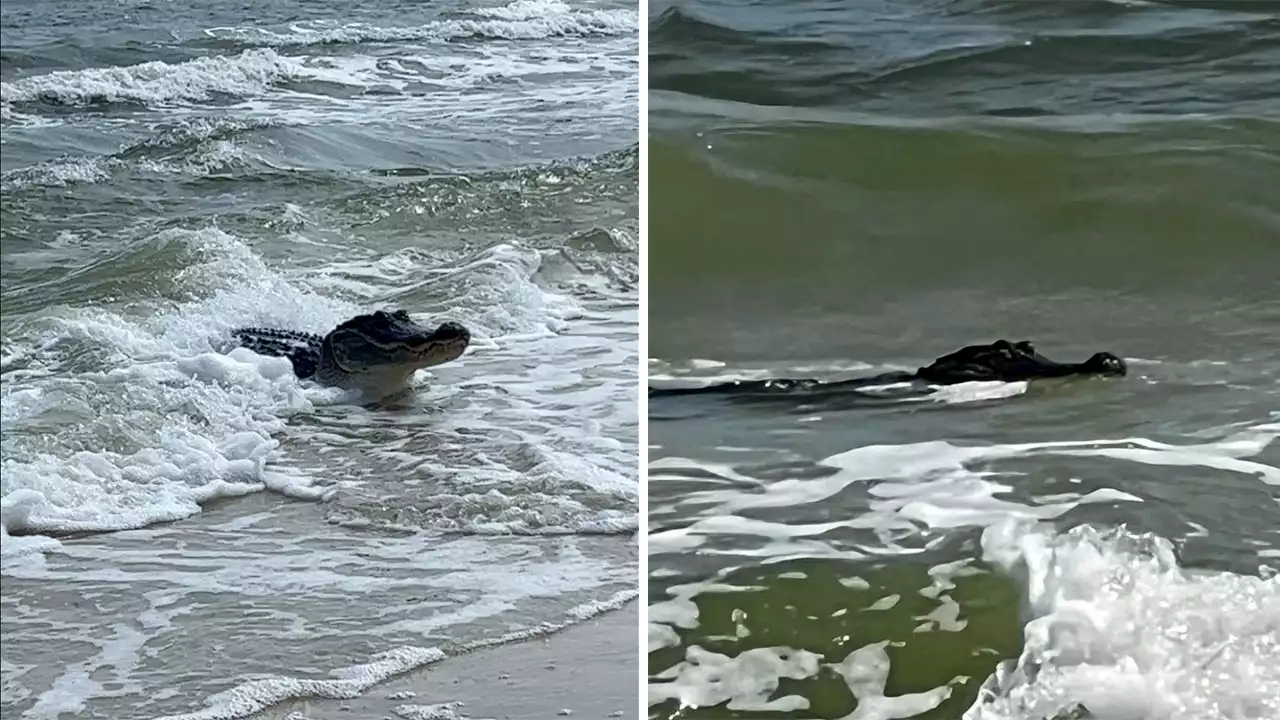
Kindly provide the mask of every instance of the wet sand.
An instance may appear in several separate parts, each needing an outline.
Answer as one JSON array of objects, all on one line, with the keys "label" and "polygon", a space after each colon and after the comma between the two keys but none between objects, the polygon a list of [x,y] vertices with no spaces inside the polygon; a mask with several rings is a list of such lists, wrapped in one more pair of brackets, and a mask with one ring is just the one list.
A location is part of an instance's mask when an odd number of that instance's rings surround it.
[{"label": "wet sand", "polygon": [[349,700],[308,700],[282,704],[256,716],[258,720],[452,720],[542,720],[563,717],[597,720],[638,717],[638,604],[634,600],[621,608],[544,638],[486,649],[447,659],[379,685],[360,698]]}]

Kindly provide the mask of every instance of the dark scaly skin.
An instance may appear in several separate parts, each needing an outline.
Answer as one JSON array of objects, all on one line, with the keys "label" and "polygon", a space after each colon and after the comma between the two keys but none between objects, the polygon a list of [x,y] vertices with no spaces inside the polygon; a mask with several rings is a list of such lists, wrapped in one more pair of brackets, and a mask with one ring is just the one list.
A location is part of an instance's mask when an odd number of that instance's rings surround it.
[{"label": "dark scaly skin", "polygon": [[1097,353],[1082,363],[1060,363],[1040,355],[1029,341],[1013,343],[1002,339],[990,344],[967,346],[937,359],[933,363],[914,372],[891,372],[869,377],[835,381],[785,378],[726,382],[703,387],[677,388],[649,388],[649,398],[689,395],[783,396],[832,395],[844,391],[855,391],[871,387],[913,382],[931,385],[945,385],[975,381],[1021,381],[1074,376],[1123,376],[1128,371],[1122,359],[1110,353]]},{"label": "dark scaly skin", "polygon": [[306,379],[314,376],[318,367],[323,336],[311,333],[270,328],[248,327],[237,329],[233,333],[240,345],[260,355],[278,357],[287,357],[291,362],[294,372],[299,378]]}]

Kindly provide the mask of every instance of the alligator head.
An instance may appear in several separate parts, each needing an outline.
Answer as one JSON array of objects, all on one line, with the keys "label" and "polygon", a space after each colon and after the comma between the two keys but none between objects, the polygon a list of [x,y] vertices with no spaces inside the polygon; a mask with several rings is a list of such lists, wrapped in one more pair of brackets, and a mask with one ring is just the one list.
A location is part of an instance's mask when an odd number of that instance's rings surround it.
[{"label": "alligator head", "polygon": [[405,310],[397,310],[392,312],[380,311],[352,318],[342,323],[324,337],[321,346],[317,379],[327,384],[364,387],[404,385],[416,370],[442,364],[457,359],[468,347],[471,337],[466,327],[454,322],[446,322],[431,330],[414,322]]},{"label": "alligator head", "polygon": [[1039,354],[1028,340],[1015,343],[999,340],[990,344],[968,346],[937,359],[932,364],[917,371],[917,376],[926,381],[938,384],[950,384],[973,381],[1014,381],[1082,375],[1106,375],[1121,376],[1126,374],[1127,368],[1122,359],[1110,353],[1102,352],[1096,353],[1083,363],[1064,363],[1053,361]]}]

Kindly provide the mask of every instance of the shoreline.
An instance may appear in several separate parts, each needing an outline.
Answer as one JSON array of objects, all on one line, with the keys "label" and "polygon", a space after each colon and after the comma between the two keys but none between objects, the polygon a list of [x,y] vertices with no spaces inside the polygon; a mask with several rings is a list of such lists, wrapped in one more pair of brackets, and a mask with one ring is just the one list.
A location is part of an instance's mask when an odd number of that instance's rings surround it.
[{"label": "shoreline", "polygon": [[540,720],[561,717],[598,719],[627,718],[639,707],[639,659],[637,655],[639,608],[639,597],[618,608],[547,636],[478,650],[445,659],[380,683],[362,696],[348,700],[312,699],[289,701],[252,715],[253,720]]}]

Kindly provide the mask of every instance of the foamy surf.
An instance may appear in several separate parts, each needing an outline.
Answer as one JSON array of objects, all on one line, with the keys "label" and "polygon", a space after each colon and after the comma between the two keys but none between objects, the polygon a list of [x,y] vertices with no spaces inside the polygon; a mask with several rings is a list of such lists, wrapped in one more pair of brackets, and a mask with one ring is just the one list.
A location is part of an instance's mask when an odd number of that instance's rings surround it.
[{"label": "foamy surf", "polygon": [[1099,720],[1266,720],[1280,715],[1280,579],[1182,568],[1172,545],[1166,538],[1082,526],[1063,534],[1009,522],[988,528],[982,538],[984,557],[1020,579],[1028,618],[1023,652],[1018,659],[1006,662],[984,684],[980,698],[965,715],[966,720],[1049,718],[1082,711]]},{"label": "foamy surf", "polygon": [[[1178,563],[1172,544],[1164,538],[1084,525],[1063,533],[1032,523],[1013,521],[989,526],[982,536],[983,559],[1015,577],[1023,595],[1026,618],[1024,647],[1019,657],[1001,663],[964,715],[967,720],[1048,720],[1083,717],[1101,720],[1268,720],[1280,714],[1280,665],[1274,661],[1280,646],[1280,578],[1186,569]],[[690,647],[683,661],[651,676],[649,704],[675,699],[688,708],[718,705],[737,711],[801,713],[810,707],[806,696],[778,692],[780,681],[832,676],[842,679],[858,705],[841,720],[884,720],[919,716],[951,697],[955,688],[947,684],[921,692],[887,695],[886,682],[893,668],[885,640],[833,658],[795,647],[757,647],[731,656]],[[650,651],[678,643],[671,626],[691,628],[698,626],[697,607],[682,597],[705,592],[748,592],[759,588],[705,584],[672,590],[678,598],[650,606]]]},{"label": "foamy surf", "polygon": [[[447,651],[434,647],[399,647],[378,653],[369,663],[337,669],[330,672],[332,678],[310,680],[286,677],[261,678],[240,685],[212,696],[205,701],[207,707],[195,712],[159,717],[154,720],[239,720],[289,700],[306,698],[347,699],[357,697],[375,685],[388,679],[452,657],[497,646],[545,637],[606,612],[618,609],[638,596],[638,590],[622,590],[605,599],[569,608],[563,621],[546,623],[478,641],[453,645]],[[461,705],[451,703],[422,706],[433,712],[456,711]]]},{"label": "foamy surf", "polygon": [[[1096,718],[1103,720],[1262,720],[1280,713],[1280,665],[1272,659],[1280,645],[1280,577],[1270,564],[1276,546],[1256,541],[1258,574],[1192,569],[1180,563],[1177,541],[1120,527],[1069,523],[1068,515],[1089,507],[1148,502],[1139,486],[1097,487],[1029,497],[1018,490],[1019,473],[1004,464],[1038,456],[1091,457],[1130,467],[1198,467],[1265,487],[1280,482],[1280,470],[1264,461],[1280,427],[1266,422],[1226,427],[1219,434],[1180,444],[1133,438],[965,446],[943,441],[859,447],[818,462],[825,470],[800,477],[757,479],[742,467],[678,457],[664,457],[650,464],[650,483],[677,483],[683,488],[678,500],[651,505],[651,517],[689,516],[676,528],[655,527],[650,534],[651,577],[664,577],[665,560],[694,552],[732,562],[707,580],[666,587],[667,599],[650,604],[649,652],[684,646],[682,660],[650,674],[649,705],[675,701],[686,707],[720,706],[742,712],[791,712],[807,718],[811,695],[781,692],[786,680],[840,679],[858,703],[845,719],[917,717],[947,703],[961,686],[983,683],[965,720]],[[749,619],[770,609],[758,600],[742,600],[730,638],[749,647],[738,652],[711,651],[682,639],[682,634],[703,631],[706,596],[725,593],[770,594],[778,583],[807,577],[803,572],[778,573],[772,582],[751,583],[732,579],[744,573],[768,575],[768,567],[793,563],[857,563],[876,572],[875,586],[858,576],[839,583],[860,599],[836,603],[835,615],[891,611],[903,598],[895,591],[872,589],[894,577],[884,560],[934,554],[959,532],[980,528],[981,561],[1013,580],[1022,596],[1025,639],[1019,656],[1001,663],[990,678],[957,677],[950,683],[912,693],[892,694],[886,689],[896,642],[878,641],[834,657],[800,646],[749,646],[760,626]],[[931,567],[932,584],[917,591],[932,604],[914,633],[961,632],[983,610],[953,596],[958,578],[986,573],[966,560]],[[793,514],[820,507],[840,506],[839,517],[823,521],[781,520],[767,512]]]},{"label": "foamy surf", "polygon": [[[354,302],[333,300],[293,285],[266,267],[240,240],[217,229],[167,232],[142,242],[207,259],[183,272],[188,292],[201,298],[145,317],[101,311],[75,312],[31,324],[5,376],[15,379],[25,372],[26,382],[8,382],[2,397],[5,433],[15,433],[79,414],[87,421],[94,412],[109,412],[132,421],[79,429],[50,444],[25,438],[5,447],[5,555],[49,544],[14,543],[14,533],[60,534],[138,528],[188,517],[213,500],[269,490],[308,500],[332,496],[333,485],[319,486],[311,479],[320,466],[278,465],[287,458],[278,438],[289,416],[352,401],[340,392],[296,380],[286,359],[261,357],[241,348],[227,349],[227,330],[242,325],[292,327],[321,333],[360,307]],[[539,355],[555,353],[560,333],[582,312],[568,297],[542,291],[530,282],[540,264],[539,252],[501,245],[464,258],[441,271],[438,293],[452,299],[431,309],[440,317],[462,317],[474,331],[481,355],[518,357],[543,343]],[[511,490],[533,472],[532,486],[550,488],[565,478],[580,478],[585,491],[635,499],[635,483],[624,478],[622,465],[599,467],[555,446],[557,434],[566,448],[588,448],[597,455],[619,451],[616,442],[599,439],[598,431],[558,433],[550,426],[552,446],[531,437],[525,455],[511,458],[526,469],[510,472],[498,465],[477,469],[471,492],[457,497],[458,508],[490,506],[499,515],[474,514],[475,532],[502,533],[524,528],[528,532],[625,531],[635,523],[624,511],[605,510],[598,519],[586,510],[578,523],[563,513],[579,506],[545,492],[525,497],[546,504],[546,509],[527,517],[507,496],[474,493],[486,484]],[[444,389],[442,397],[491,395],[490,415],[502,407],[541,426],[530,400],[465,386]],[[65,366],[80,351],[104,358],[114,369],[40,375]],[[401,280],[410,286],[368,300],[376,305],[423,289],[395,272],[378,274],[383,287]],[[510,377],[508,387],[575,381],[576,375],[551,372],[543,379]],[[445,527],[462,530],[468,522],[459,516]],[[427,459],[414,462],[421,471],[438,465]],[[118,450],[100,449],[108,433]],[[489,381],[502,383],[501,369]],[[448,497],[437,492],[435,504]]]},{"label": "foamy surf", "polygon": [[[966,678],[911,694],[886,694],[893,644],[883,640],[834,658],[802,647],[751,647],[740,652],[714,652],[688,645],[682,660],[650,675],[649,705],[674,701],[688,707],[720,706],[743,712],[790,712],[808,717],[809,695],[779,692],[785,680],[840,678],[857,702],[845,720],[919,716],[949,701],[960,685],[983,682],[965,720],[1060,720],[1069,717],[1096,717],[1101,720],[1263,720],[1280,712],[1280,583],[1270,561],[1276,546],[1257,543],[1257,575],[1190,569],[1180,564],[1173,540],[1089,523],[1058,529],[1069,514],[1089,506],[1147,502],[1140,492],[1102,486],[1029,498],[1018,491],[1018,471],[1003,470],[1005,462],[1039,456],[1092,457],[1131,466],[1194,466],[1266,486],[1280,481],[1280,470],[1262,460],[1279,434],[1274,422],[1224,427],[1218,435],[1180,444],[1128,437],[966,447],[943,441],[860,447],[817,462],[826,471],[801,478],[759,480],[735,465],[668,456],[650,463],[650,483],[681,483],[679,500],[650,506],[650,514],[695,516],[672,529],[654,528],[649,543],[653,577],[662,577],[665,559],[691,553],[739,561],[705,581],[667,587],[668,599],[650,605],[649,652],[684,646],[680,635],[702,627],[697,600],[711,593],[769,593],[768,585],[731,582],[731,575],[757,566],[821,560],[864,563],[937,551],[950,534],[978,527],[982,560],[1014,581],[1023,595],[1025,640],[1019,657],[1005,661],[988,680]],[[952,563],[929,570],[934,585],[918,592],[935,603],[914,632],[961,632],[979,608],[967,609],[950,596],[957,578],[981,572]],[[824,521],[776,520],[763,512],[794,512],[825,504],[842,506],[841,517]],[[891,611],[901,596],[889,593],[864,607],[847,603],[835,613]],[[745,611],[733,637],[750,644],[753,633]],[[840,583],[855,593],[873,592],[866,579]],[[776,579],[805,578],[804,573],[782,573]],[[763,613],[757,601],[740,604]]]},{"label": "foamy surf", "polygon": [[[485,141],[495,124],[509,124],[508,133],[522,134],[529,128],[514,120],[535,103],[554,108],[563,120],[622,128],[633,126],[636,12],[622,9],[587,9],[541,0],[465,11],[459,16],[410,27],[318,19],[285,26],[241,26],[204,29],[198,37],[175,36],[162,60],[21,74],[0,84],[0,111],[16,137],[36,136],[42,128],[75,123],[74,118],[106,110],[153,125],[179,118],[226,117],[242,123],[332,128],[335,122],[368,128],[362,134],[374,153],[344,152],[355,140],[349,132],[321,143],[343,165],[401,166],[404,133],[385,131],[388,126],[411,125],[416,138],[412,154],[446,160],[451,145]],[[41,168],[24,167],[5,173],[6,190],[41,184],[57,186],[75,182],[104,182],[109,175],[139,165],[143,171],[205,175],[253,167],[259,162],[271,169],[298,169],[297,158],[314,156],[313,152],[294,152],[289,159],[263,157],[279,149],[270,140],[247,147],[231,138],[209,143],[198,158],[150,164],[146,158],[86,156],[41,157]],[[541,158],[548,158],[549,136],[533,134],[529,140]],[[579,154],[567,141],[556,154]],[[208,45],[225,51],[209,53]]]},{"label": "foamy surf", "polygon": [[[313,315],[316,297],[295,289],[275,276],[237,239],[218,230],[198,231],[167,231],[142,241],[153,248],[178,247],[181,253],[209,259],[186,270],[184,290],[204,297],[178,309],[119,314],[100,310],[76,310],[26,322],[16,342],[25,349],[22,367],[8,370],[1,402],[7,439],[4,463],[5,556],[18,551],[11,535],[16,532],[58,534],[129,529],[188,517],[213,500],[273,489],[298,498],[318,499],[324,494],[309,478],[271,472],[266,466],[276,455],[283,414],[314,407],[285,360],[262,358],[239,348],[225,355],[214,348],[227,328],[256,315],[254,293],[273,295],[292,316]],[[75,423],[67,432],[46,438],[21,432],[68,423]],[[107,367],[71,370],[82,357],[98,357]],[[237,292],[227,293],[222,275],[226,270],[242,284]],[[20,371],[41,373],[20,382],[15,375]]]},{"label": "foamy surf", "polygon": [[516,40],[602,36],[632,36],[636,31],[638,15],[635,11],[579,8],[558,0],[518,0],[505,6],[471,8],[458,17],[418,26],[399,26],[387,27],[360,23],[308,22],[293,24],[281,30],[237,27],[213,28],[205,31],[206,37],[249,45],[274,47],[341,43],[446,41],[473,38]]},{"label": "foamy surf", "polygon": [[242,98],[264,93],[276,83],[302,75],[306,70],[299,60],[278,54],[271,48],[246,50],[238,55],[203,57],[177,63],[154,61],[131,66],[61,71],[0,83],[0,101],[7,105],[42,102],[70,105],[86,105],[94,103],[131,102],[145,104],[159,104],[208,100],[219,95]]}]

